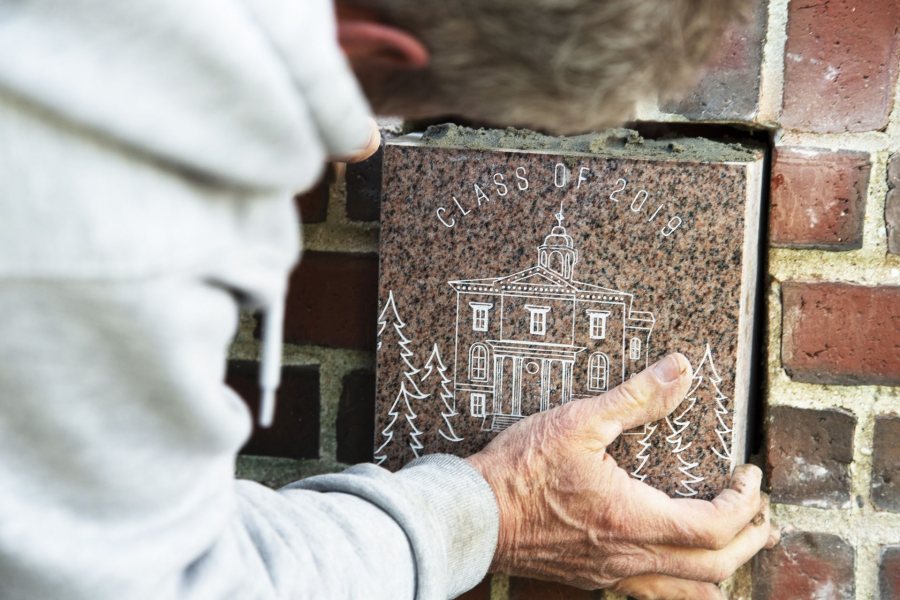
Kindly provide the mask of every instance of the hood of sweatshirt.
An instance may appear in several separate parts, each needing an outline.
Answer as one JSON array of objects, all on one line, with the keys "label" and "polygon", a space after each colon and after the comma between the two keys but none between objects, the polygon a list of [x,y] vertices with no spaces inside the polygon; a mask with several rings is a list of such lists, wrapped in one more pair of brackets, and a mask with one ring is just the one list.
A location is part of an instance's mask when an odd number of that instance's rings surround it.
[{"label": "hood of sweatshirt", "polygon": [[336,25],[331,0],[31,0],[0,4],[0,277],[84,281],[190,276],[229,289],[265,313],[260,376],[263,425],[271,423],[278,383],[286,276],[299,253],[299,223],[290,195],[313,184],[328,157],[352,155],[369,141],[369,109],[337,43]]},{"label": "hood of sweatshirt", "polygon": [[317,178],[327,155],[349,155],[367,143],[369,108],[337,44],[334,10],[330,0],[68,0],[33,0],[0,4],[0,92],[138,152],[169,163],[205,179],[251,188],[300,190]]}]

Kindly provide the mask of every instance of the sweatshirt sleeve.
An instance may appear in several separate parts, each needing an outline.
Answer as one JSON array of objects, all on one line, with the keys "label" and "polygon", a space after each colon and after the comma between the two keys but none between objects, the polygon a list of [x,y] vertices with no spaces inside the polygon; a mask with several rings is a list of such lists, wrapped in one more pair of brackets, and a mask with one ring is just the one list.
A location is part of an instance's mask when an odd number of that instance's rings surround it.
[{"label": "sweatshirt sleeve", "polygon": [[[432,455],[416,460],[396,474],[370,464],[358,465],[340,473],[307,478],[279,490],[277,500],[267,497],[272,493],[255,484],[242,481],[239,491],[242,518],[256,548],[266,564],[280,598],[317,590],[322,597],[355,597],[430,600],[456,597],[476,585],[486,574],[496,549],[499,515],[493,492],[480,474],[462,459],[447,455]],[[292,589],[297,583],[307,589]],[[298,577],[297,568],[306,571]]]}]

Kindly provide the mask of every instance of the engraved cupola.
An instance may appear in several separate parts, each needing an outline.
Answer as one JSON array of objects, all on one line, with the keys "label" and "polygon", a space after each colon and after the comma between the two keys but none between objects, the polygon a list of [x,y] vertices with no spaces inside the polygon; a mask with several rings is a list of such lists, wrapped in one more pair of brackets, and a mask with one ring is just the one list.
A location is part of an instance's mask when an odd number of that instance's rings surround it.
[{"label": "engraved cupola", "polygon": [[539,262],[540,266],[550,269],[567,280],[571,280],[573,276],[574,266],[578,259],[578,253],[574,246],[573,238],[568,235],[562,224],[564,218],[562,204],[559,212],[555,214],[558,223],[551,231],[539,248]]}]

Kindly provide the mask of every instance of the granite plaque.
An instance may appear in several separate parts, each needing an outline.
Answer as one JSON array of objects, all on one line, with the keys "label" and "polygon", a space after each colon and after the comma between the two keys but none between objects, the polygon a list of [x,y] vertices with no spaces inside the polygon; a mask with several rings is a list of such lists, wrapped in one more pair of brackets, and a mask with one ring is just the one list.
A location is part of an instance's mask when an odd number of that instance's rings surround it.
[{"label": "granite plaque", "polygon": [[633,476],[674,496],[710,498],[723,487],[732,468],[745,459],[753,307],[756,290],[759,211],[763,152],[756,148],[698,140],[652,143],[621,130],[600,138],[571,138],[555,147],[503,132],[492,138],[447,136],[439,130],[429,138],[413,135],[387,142],[383,156],[375,446],[375,461],[393,469],[424,453],[443,452],[466,456],[480,449],[495,435],[531,414],[604,393],[671,351],[684,353],[695,367],[694,383],[684,403],[667,419],[624,433],[608,451]]}]

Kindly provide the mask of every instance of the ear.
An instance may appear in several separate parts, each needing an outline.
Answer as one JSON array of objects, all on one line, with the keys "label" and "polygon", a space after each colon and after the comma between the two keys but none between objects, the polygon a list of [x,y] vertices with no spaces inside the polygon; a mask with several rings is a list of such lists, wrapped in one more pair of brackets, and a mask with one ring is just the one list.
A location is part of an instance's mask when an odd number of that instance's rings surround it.
[{"label": "ear", "polygon": [[338,32],[339,42],[350,61],[373,61],[387,63],[395,67],[418,69],[426,67],[430,57],[427,49],[422,42],[407,32],[392,26],[368,20],[338,19]]}]

